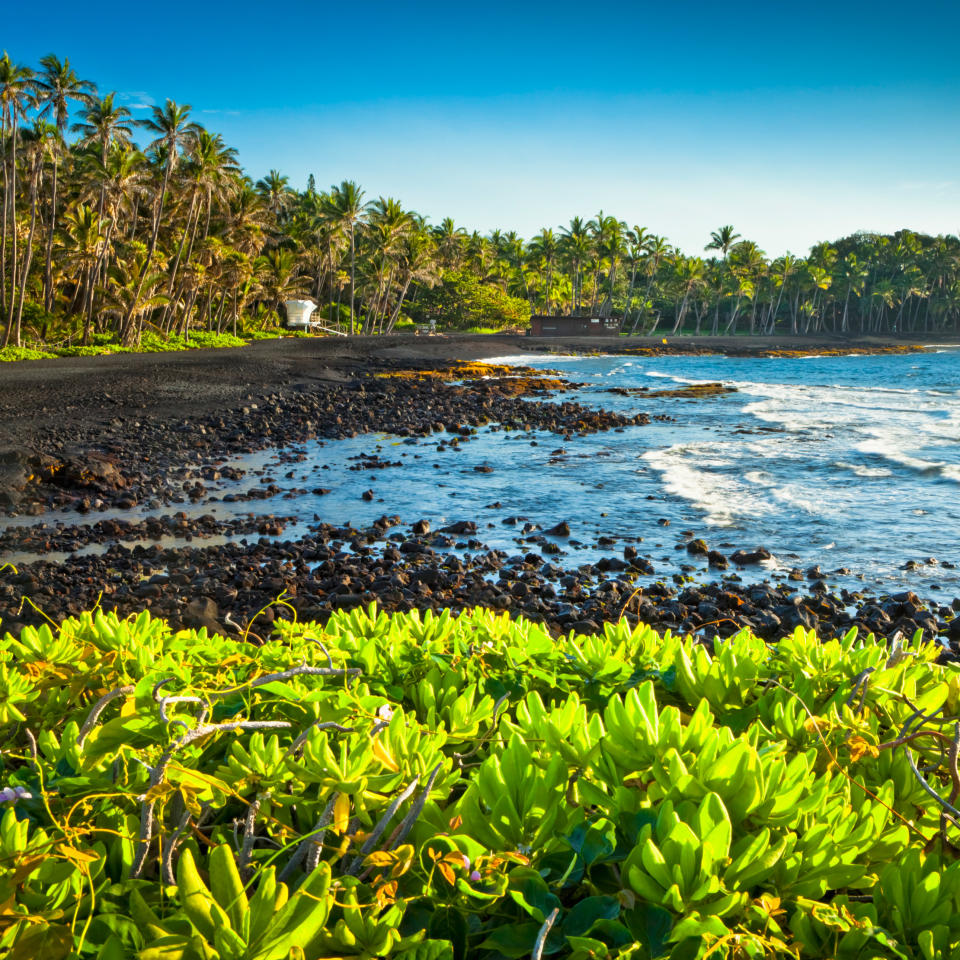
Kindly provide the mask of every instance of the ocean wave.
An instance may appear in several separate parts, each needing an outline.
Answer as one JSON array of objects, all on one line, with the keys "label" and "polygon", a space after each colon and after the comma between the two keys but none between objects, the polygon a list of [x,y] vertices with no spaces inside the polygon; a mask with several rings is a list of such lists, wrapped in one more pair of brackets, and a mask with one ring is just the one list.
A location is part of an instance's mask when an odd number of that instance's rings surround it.
[{"label": "ocean wave", "polygon": [[703,464],[730,462],[726,457],[716,455],[724,444],[703,444],[699,445],[679,445],[643,453],[642,458],[661,474],[663,486],[668,493],[680,497],[706,513],[705,523],[712,526],[733,526],[742,518],[772,513],[772,505],[755,496],[738,478],[702,469]]},{"label": "ocean wave", "polygon": [[901,444],[905,441],[916,440],[912,434],[905,436],[891,432],[885,435],[875,436],[856,445],[856,449],[862,453],[877,456],[887,461],[907,468],[916,473],[924,475],[940,476],[945,479],[960,483],[960,466],[943,461],[929,460],[914,456],[904,450]]},{"label": "ocean wave", "polygon": [[842,461],[835,461],[831,466],[841,469],[847,470],[858,476],[865,478],[879,478],[892,476],[893,472],[886,468],[874,467],[870,467]]}]

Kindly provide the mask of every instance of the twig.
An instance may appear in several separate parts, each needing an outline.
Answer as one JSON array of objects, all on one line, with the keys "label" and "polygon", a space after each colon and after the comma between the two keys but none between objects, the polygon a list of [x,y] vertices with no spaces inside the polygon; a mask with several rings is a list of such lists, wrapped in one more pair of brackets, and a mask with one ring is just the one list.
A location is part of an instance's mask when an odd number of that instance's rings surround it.
[{"label": "twig", "polygon": [[329,668],[333,668],[333,663],[331,655],[326,647],[319,638],[313,637],[307,638],[310,639],[320,647],[327,659]]},{"label": "twig", "polygon": [[183,724],[184,722],[181,718],[171,721],[167,714],[166,709],[168,705],[176,703],[194,703],[201,704],[204,708],[201,712],[200,722],[202,722],[207,712],[208,703],[200,697],[190,696],[171,696],[158,699],[158,707],[161,718],[165,723],[171,723]]},{"label": "twig", "polygon": [[246,880],[252,855],[255,839],[255,822],[263,799],[270,795],[258,793],[254,800],[249,805],[245,819],[243,842],[239,859],[238,868],[241,875]]},{"label": "twig", "polygon": [[309,849],[314,845],[319,849],[322,848],[322,838],[333,816],[334,807],[337,797],[336,792],[328,802],[316,823],[313,830],[301,841],[293,855],[280,873],[278,879],[285,882],[294,872],[306,856]]},{"label": "twig", "polygon": [[97,701],[91,709],[78,734],[77,741],[78,746],[82,746],[85,739],[108,704],[113,700],[121,696],[127,696],[133,694],[135,690],[134,685],[126,685],[111,690]]},{"label": "twig", "polygon": [[937,792],[928,782],[917,767],[912,753],[907,746],[905,750],[908,762],[915,777],[926,792],[945,810],[954,816],[960,818],[960,811],[937,793]]},{"label": "twig", "polygon": [[419,782],[419,775],[416,775],[403,791],[390,803],[385,812],[373,829],[363,845],[359,853],[353,860],[345,871],[345,875],[354,875],[362,864],[364,859],[373,849],[400,806],[415,790]]},{"label": "twig", "polygon": [[491,727],[490,731],[478,740],[470,750],[465,753],[453,753],[458,761],[462,761],[474,755],[488,742],[493,738],[493,734],[497,729],[500,717],[499,713],[500,709],[509,699],[509,692],[499,698],[495,703],[491,720]]},{"label": "twig", "polygon": [[541,960],[547,937],[560,912],[560,907],[555,907],[547,917],[540,929],[537,936],[531,958],[531,960]]},{"label": "twig", "polygon": [[358,677],[362,672],[360,668],[349,668],[315,667],[304,664],[287,670],[262,676],[246,683],[231,689],[214,692],[211,696],[221,698],[271,682],[284,680],[303,675],[337,677]]},{"label": "twig", "polygon": [[858,715],[863,707],[869,686],[869,677],[875,668],[865,668],[854,680],[854,686],[849,696],[845,702],[846,707],[851,707],[858,693],[860,694],[857,706],[853,709],[854,715]]},{"label": "twig", "polygon": [[238,730],[285,729],[292,725],[285,721],[235,721],[226,723],[203,725],[189,731],[172,744],[162,756],[155,767],[151,768],[149,787],[143,799],[141,809],[141,825],[138,846],[131,869],[130,878],[137,879],[143,868],[153,834],[155,800],[146,800],[150,790],[162,783],[166,768],[174,753],[193,742],[214,733]]},{"label": "twig", "polygon": [[389,841],[387,850],[393,850],[404,841],[425,806],[427,799],[442,765],[442,760],[434,767],[422,791],[414,804]]},{"label": "twig", "polygon": [[168,843],[163,847],[162,862],[162,870],[165,884],[170,885],[175,885],[176,881],[173,869],[173,857],[179,836],[186,827],[189,821],[190,813],[189,809],[185,809],[180,821],[172,833]]},{"label": "twig", "polygon": [[294,755],[305,743],[312,731],[316,730],[320,731],[328,729],[333,729],[342,733],[349,733],[354,732],[354,728],[344,726],[332,721],[323,721],[312,724],[299,734],[297,738],[293,741],[288,749],[288,755]]}]

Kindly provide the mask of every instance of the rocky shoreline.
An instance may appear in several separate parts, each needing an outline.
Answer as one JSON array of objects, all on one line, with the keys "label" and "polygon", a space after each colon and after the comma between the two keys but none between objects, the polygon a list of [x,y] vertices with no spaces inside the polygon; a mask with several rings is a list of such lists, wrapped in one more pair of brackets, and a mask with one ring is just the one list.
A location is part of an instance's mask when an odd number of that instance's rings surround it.
[{"label": "rocky shoreline", "polygon": [[[590,409],[554,396],[572,386],[535,372],[443,363],[435,356],[342,357],[322,368],[305,362],[281,381],[265,377],[261,388],[224,400],[224,383],[211,385],[223,402],[210,403],[210,389],[188,410],[177,402],[157,411],[124,395],[124,382],[102,391],[116,402],[95,413],[43,423],[27,443],[0,453],[0,492],[5,508],[22,519],[0,531],[0,562],[19,553],[36,556],[0,572],[0,628],[11,631],[99,606],[126,614],[146,607],[178,624],[260,637],[276,616],[322,621],[334,610],[376,603],[385,610],[491,607],[545,623],[554,631],[595,632],[620,617],[698,636],[706,643],[747,626],[769,640],[802,625],[829,637],[854,627],[886,637],[923,631],[944,643],[944,658],[955,658],[960,638],[959,603],[926,602],[908,590],[889,596],[831,591],[821,571],[809,571],[800,589],[788,583],[740,583],[735,574],[698,586],[675,574],[658,581],[654,562],[629,544],[588,564],[565,568],[556,557],[556,542],[570,535],[561,514],[553,530],[527,530],[518,554],[488,548],[478,522],[482,509],[434,532],[424,520],[405,527],[389,514],[361,529],[319,519],[291,539],[282,539],[288,516],[276,515],[216,518],[202,511],[209,501],[239,502],[298,494],[276,477],[251,478],[226,462],[231,456],[279,447],[291,463],[304,456],[291,448],[310,440],[319,443],[381,431],[405,439],[436,435],[442,447],[468,443],[480,428],[556,434],[559,442],[582,434],[644,425],[650,418]],[[719,570],[742,568],[765,560],[763,549],[722,554],[691,536],[684,542],[689,557]],[[147,518],[95,520],[98,510],[153,511]],[[385,469],[398,464],[364,453],[350,469]],[[45,522],[46,510],[68,511],[77,522]],[[669,418],[668,394],[655,418]],[[55,563],[42,557],[51,551],[69,555]]]}]

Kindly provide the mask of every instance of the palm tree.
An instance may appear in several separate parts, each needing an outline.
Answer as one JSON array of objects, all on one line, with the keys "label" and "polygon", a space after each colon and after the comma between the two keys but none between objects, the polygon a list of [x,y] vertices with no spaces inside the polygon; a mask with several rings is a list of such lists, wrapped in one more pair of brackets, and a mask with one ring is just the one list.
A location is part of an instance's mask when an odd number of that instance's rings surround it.
[{"label": "palm tree", "polygon": [[467,233],[464,229],[456,226],[452,218],[447,217],[442,220],[440,225],[433,228],[433,235],[437,243],[438,252],[445,266],[451,269],[459,267],[462,260]]},{"label": "palm tree", "polygon": [[562,233],[560,243],[561,249],[567,258],[571,268],[572,310],[573,314],[579,314],[582,308],[582,296],[583,266],[589,259],[592,251],[591,238],[587,225],[581,217],[574,217],[566,228],[561,228]]},{"label": "palm tree", "polygon": [[600,211],[595,219],[591,220],[587,227],[592,231],[597,256],[594,285],[593,303],[591,307],[591,313],[597,312],[597,300],[599,292],[599,274],[603,262],[607,263],[607,290],[599,310],[600,317],[611,314],[617,267],[624,251],[624,238],[627,228],[626,223]]},{"label": "palm tree", "polygon": [[280,174],[277,170],[271,169],[267,176],[256,182],[256,188],[267,203],[268,208],[276,219],[280,219],[291,204],[293,199],[289,184],[289,178]]},{"label": "palm tree", "polygon": [[[163,152],[163,174],[162,183],[154,210],[151,235],[144,262],[136,274],[141,283],[153,276],[150,271],[156,249],[165,201],[169,187],[171,175],[177,163],[180,148],[186,137],[195,131],[196,127],[188,122],[190,105],[181,106],[167,98],[164,107],[152,107],[152,116],[140,122],[148,131],[156,135],[149,147]],[[142,290],[137,290],[135,295],[129,298],[130,312],[122,318],[120,336],[123,343],[128,343],[133,335],[134,310],[139,308]]]},{"label": "palm tree", "polygon": [[736,233],[732,225],[724,225],[718,230],[711,233],[711,241],[705,246],[705,250],[720,250],[725,260],[730,250],[737,240],[741,238],[740,234]]},{"label": "palm tree", "polygon": [[557,241],[552,229],[544,228],[536,237],[531,240],[528,246],[528,253],[542,265],[542,271],[545,275],[544,281],[545,303],[545,313],[550,315],[551,299],[551,290],[553,275],[553,267],[558,248]]},{"label": "palm tree", "polygon": [[44,306],[48,312],[52,309],[54,293],[52,278],[52,258],[54,234],[57,214],[59,151],[65,147],[65,137],[71,100],[87,105],[91,104],[95,86],[91,82],[79,79],[71,66],[68,58],[62,61],[52,54],[41,58],[40,63],[43,69],[35,78],[34,83],[41,116],[52,115],[57,131],[57,141],[53,157],[53,170],[51,182],[51,209],[46,250],[44,282]]},{"label": "palm tree", "polygon": [[356,231],[361,224],[369,206],[363,202],[364,191],[354,182],[345,180],[338,186],[332,187],[324,205],[324,211],[327,218],[345,233],[349,239],[350,259],[350,332],[355,333],[355,292],[356,270]]},{"label": "palm tree", "polygon": [[273,309],[278,310],[281,302],[301,294],[309,278],[297,275],[298,264],[295,251],[275,247],[257,260],[258,280],[265,298],[272,303]]},{"label": "palm tree", "polygon": [[108,307],[117,317],[120,324],[131,324],[130,343],[138,343],[141,339],[144,314],[164,303],[166,298],[159,290],[165,278],[162,271],[148,272],[151,262],[147,249],[142,243],[136,243],[127,259],[117,259],[109,268],[105,296]]},{"label": "palm tree", "polygon": [[51,138],[54,131],[51,126],[38,119],[32,128],[23,132],[23,141],[29,186],[30,212],[30,223],[20,276],[19,291],[12,291],[11,309],[12,315],[5,331],[3,346],[7,347],[12,336],[15,347],[21,347],[21,329],[27,282],[31,265],[37,216],[37,201],[41,175],[45,158],[49,155]]},{"label": "palm tree", "polygon": [[435,240],[424,226],[418,225],[403,236],[399,257],[401,289],[392,313],[386,327],[387,335],[392,332],[399,316],[405,298],[410,287],[413,282],[429,287],[433,286],[439,274],[436,258],[437,250]]},{"label": "palm tree", "polygon": [[[0,261],[2,265],[0,280],[0,309],[7,313],[5,341],[9,336],[13,315],[13,304],[17,281],[17,235],[16,194],[18,126],[33,98],[33,73],[29,68],[14,64],[5,50],[0,62],[0,138],[4,150],[3,167],[4,199],[2,237],[0,241]],[[12,225],[10,299],[8,304],[6,290],[8,225]]]}]

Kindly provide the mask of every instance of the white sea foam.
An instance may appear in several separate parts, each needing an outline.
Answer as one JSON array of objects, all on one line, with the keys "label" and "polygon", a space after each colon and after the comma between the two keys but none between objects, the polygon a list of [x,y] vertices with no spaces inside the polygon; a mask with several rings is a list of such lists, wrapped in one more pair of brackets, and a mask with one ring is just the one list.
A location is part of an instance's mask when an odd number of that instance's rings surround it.
[{"label": "white sea foam", "polygon": [[875,478],[888,477],[892,475],[892,471],[886,468],[870,467],[842,461],[836,461],[832,465],[838,468],[847,470],[858,476],[865,478]]},{"label": "white sea foam", "polygon": [[921,474],[928,475],[940,475],[947,479],[960,483],[960,468],[947,462],[924,459],[910,454],[904,447],[913,437],[909,434],[905,435],[900,431],[889,431],[885,433],[876,431],[872,438],[857,444],[857,448],[860,452],[877,456]]},{"label": "white sea foam", "polygon": [[677,445],[644,453],[642,458],[662,474],[664,488],[670,493],[688,501],[706,514],[705,523],[714,526],[733,526],[741,517],[753,517],[771,512],[771,505],[753,494],[749,486],[743,484],[739,478],[702,467],[707,466],[722,467],[730,464],[730,455],[737,456],[740,451],[729,450],[730,444],[707,443],[699,445]]}]

